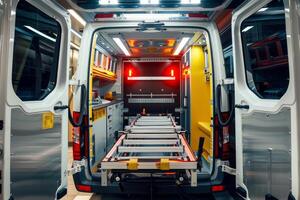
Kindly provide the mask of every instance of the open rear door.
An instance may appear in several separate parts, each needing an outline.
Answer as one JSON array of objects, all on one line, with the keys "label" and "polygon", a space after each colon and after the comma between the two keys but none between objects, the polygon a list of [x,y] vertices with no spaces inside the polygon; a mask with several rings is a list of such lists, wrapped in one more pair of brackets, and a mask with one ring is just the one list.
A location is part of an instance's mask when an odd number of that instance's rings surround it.
[{"label": "open rear door", "polygon": [[[298,199],[299,192],[298,133],[298,118],[295,94],[300,93],[295,88],[297,77],[295,70],[300,66],[296,62],[294,52],[298,52],[297,47],[299,31],[298,23],[294,28],[291,24],[294,18],[299,22],[295,9],[298,7],[296,1],[285,1],[255,0],[243,5],[234,13],[232,22],[234,63],[235,71],[236,131],[237,188],[240,195],[248,199],[292,199],[293,195]],[[292,31],[298,32],[292,35]]]},{"label": "open rear door", "polygon": [[2,199],[33,200],[59,199],[66,193],[67,177],[67,155],[68,115],[66,110],[68,103],[68,65],[69,35],[70,26],[69,17],[66,12],[52,1],[46,0],[33,0],[7,1],[0,1],[4,6],[1,31],[1,59],[0,72],[1,80],[0,117],[4,126],[0,133],[4,141],[4,151],[3,157],[4,163],[2,171]]}]

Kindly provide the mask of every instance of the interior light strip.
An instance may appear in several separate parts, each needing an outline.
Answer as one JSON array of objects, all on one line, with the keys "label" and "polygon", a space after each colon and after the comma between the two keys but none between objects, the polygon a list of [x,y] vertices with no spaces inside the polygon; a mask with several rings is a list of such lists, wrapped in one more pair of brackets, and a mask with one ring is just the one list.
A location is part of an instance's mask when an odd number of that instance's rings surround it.
[{"label": "interior light strip", "polygon": [[68,12],[79,22],[84,26],[86,25],[86,21],[74,10],[72,9],[68,9]]},{"label": "interior light strip", "polygon": [[99,0],[99,4],[102,5],[118,5],[119,4],[118,0]]},{"label": "interior light strip", "polygon": [[115,42],[120,48],[126,56],[130,56],[130,53],[129,52],[123,43],[120,38],[113,38],[113,39]]},{"label": "interior light strip", "polygon": [[71,29],[71,33],[75,35],[76,36],[81,39],[82,37],[82,35],[73,29]]},{"label": "interior light strip", "polygon": [[128,77],[128,80],[175,80],[175,77],[169,76],[141,76],[137,77]]},{"label": "interior light strip", "polygon": [[178,55],[179,55],[182,50],[190,39],[189,37],[183,37],[181,41],[177,47],[173,55],[177,56]]},{"label": "interior light strip", "polygon": [[80,47],[74,43],[72,41],[71,43],[71,47],[79,51],[80,49]]},{"label": "interior light strip", "polygon": [[27,25],[23,26],[35,33],[53,42],[56,42],[56,39],[51,37],[47,35],[32,27]]},{"label": "interior light strip", "polygon": [[200,4],[201,2],[201,0],[181,0],[181,4]]},{"label": "interior light strip", "polygon": [[253,28],[255,26],[248,26],[242,30],[242,32],[246,32]]},{"label": "interior light strip", "polygon": [[148,14],[144,13],[142,14],[122,14],[121,18],[122,17],[123,17],[127,20],[141,20],[139,19],[148,20],[167,20],[176,18],[180,18],[184,16],[180,14],[169,13],[155,14]]},{"label": "interior light strip", "polygon": [[159,4],[159,0],[140,0],[140,4],[145,5],[149,4],[147,5],[151,4],[154,5]]}]

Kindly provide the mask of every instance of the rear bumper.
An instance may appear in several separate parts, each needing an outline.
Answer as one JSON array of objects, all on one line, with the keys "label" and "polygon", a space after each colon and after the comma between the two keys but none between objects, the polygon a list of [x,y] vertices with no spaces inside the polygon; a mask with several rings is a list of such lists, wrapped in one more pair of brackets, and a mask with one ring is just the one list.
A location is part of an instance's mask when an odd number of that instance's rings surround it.
[{"label": "rear bumper", "polygon": [[215,200],[234,200],[234,199],[230,194],[228,191],[224,191],[222,192],[218,192],[212,193],[213,196]]}]

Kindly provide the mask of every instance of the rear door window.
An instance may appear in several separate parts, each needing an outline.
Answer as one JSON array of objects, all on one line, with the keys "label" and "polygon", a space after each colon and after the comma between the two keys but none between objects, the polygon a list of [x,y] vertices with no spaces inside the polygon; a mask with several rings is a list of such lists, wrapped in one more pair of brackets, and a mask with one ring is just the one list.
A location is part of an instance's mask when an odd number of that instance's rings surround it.
[{"label": "rear door window", "polygon": [[14,43],[13,60],[12,82],[14,90],[18,97],[23,101],[35,101],[44,99],[55,87],[57,75],[60,40],[61,36],[61,26],[55,19],[47,15],[35,7],[23,0],[18,3],[16,14],[15,37]]},{"label": "rear door window", "polygon": [[259,97],[265,99],[280,99],[285,93],[288,87],[289,81],[289,68],[287,47],[286,30],[284,7],[283,1],[272,1],[242,22],[241,29],[242,41],[243,43],[244,57],[246,72],[247,83],[250,89]]}]

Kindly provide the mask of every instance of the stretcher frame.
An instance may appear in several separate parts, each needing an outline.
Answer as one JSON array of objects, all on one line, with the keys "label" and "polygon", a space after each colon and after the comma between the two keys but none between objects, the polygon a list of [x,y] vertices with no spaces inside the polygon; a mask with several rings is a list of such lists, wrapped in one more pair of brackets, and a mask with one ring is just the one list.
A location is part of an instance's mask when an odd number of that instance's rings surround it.
[{"label": "stretcher frame", "polygon": [[[127,173],[138,173],[147,170],[153,172],[181,171],[185,171],[192,187],[197,186],[197,160],[186,139],[180,126],[177,126],[172,116],[154,117],[152,116],[146,117],[138,115],[135,120],[133,120],[131,124],[125,128],[125,131],[120,131],[121,135],[115,144],[109,152],[103,159],[101,162],[101,186],[108,186],[108,180],[112,173],[115,171]],[[147,155],[148,153],[153,154],[158,153],[164,155]],[[161,122],[165,122],[163,126]]]}]

